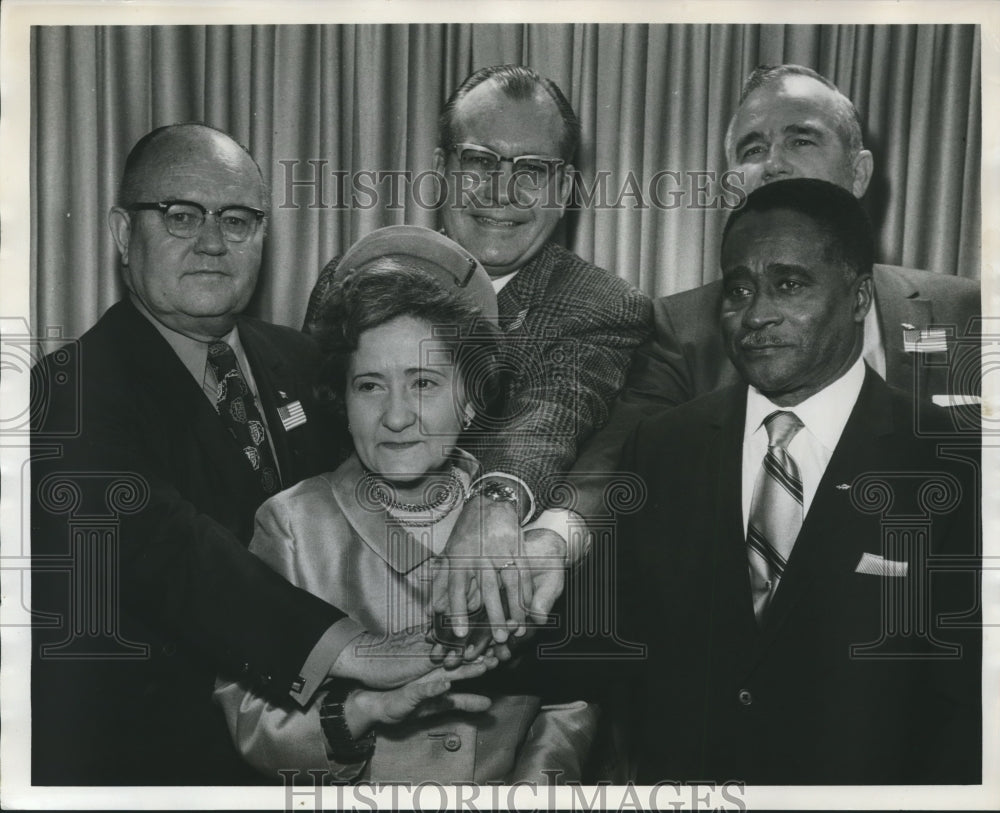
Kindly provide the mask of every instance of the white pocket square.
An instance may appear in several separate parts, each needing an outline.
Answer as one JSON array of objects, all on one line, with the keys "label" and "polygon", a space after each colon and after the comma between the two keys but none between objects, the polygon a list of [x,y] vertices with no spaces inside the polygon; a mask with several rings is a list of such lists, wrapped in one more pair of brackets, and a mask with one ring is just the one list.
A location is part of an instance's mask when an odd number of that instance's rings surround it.
[{"label": "white pocket square", "polygon": [[890,577],[903,577],[907,575],[908,563],[903,561],[888,560],[879,555],[865,552],[854,569],[856,573]]},{"label": "white pocket square", "polygon": [[932,396],[932,401],[935,405],[944,407],[967,406],[981,405],[981,397],[973,395],[951,394],[938,394]]}]

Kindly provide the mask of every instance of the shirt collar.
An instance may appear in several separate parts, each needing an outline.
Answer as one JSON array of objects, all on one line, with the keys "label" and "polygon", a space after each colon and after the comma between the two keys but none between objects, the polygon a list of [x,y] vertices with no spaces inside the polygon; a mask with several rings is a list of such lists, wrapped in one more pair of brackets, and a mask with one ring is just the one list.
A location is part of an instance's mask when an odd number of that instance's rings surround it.
[{"label": "shirt collar", "polygon": [[[434,555],[431,542],[436,527],[438,533],[446,533],[447,524],[410,528],[393,523],[388,513],[382,508],[370,504],[370,498],[358,499],[363,492],[362,482],[366,472],[355,453],[331,474],[327,475],[333,493],[345,516],[363,541],[394,570],[400,573],[407,573]],[[476,458],[457,448],[451,460],[463,471],[463,490],[480,471]],[[456,506],[452,512],[456,518],[462,507]]]},{"label": "shirt collar", "polygon": [[860,393],[865,375],[864,360],[859,356],[846,373],[823,389],[794,407],[783,407],[776,405],[751,385],[748,389],[744,442],[758,431],[767,431],[762,428],[763,420],[775,410],[794,412],[809,433],[831,453],[835,448]]},{"label": "shirt collar", "polygon": [[520,269],[518,269],[502,276],[490,278],[491,283],[495,292],[497,293],[514,278]]},{"label": "shirt collar", "polygon": [[[168,328],[154,317],[137,297],[132,296],[131,300],[138,310],[153,326],[169,345],[200,386],[204,386],[206,375],[209,343],[200,341]],[[232,347],[239,363],[244,367],[246,357],[239,338],[238,327],[234,326],[232,330],[220,339]]]}]

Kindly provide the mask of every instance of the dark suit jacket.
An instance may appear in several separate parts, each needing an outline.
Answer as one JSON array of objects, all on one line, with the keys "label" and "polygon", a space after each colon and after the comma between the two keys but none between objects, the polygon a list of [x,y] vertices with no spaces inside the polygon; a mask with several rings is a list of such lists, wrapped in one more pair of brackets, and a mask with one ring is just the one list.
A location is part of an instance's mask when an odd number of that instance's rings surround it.
[{"label": "dark suit jacket", "polygon": [[[911,393],[918,400],[946,394],[978,394],[980,386],[980,285],[973,280],[894,266],[874,266],[875,305],[885,347],[887,383]],[[579,456],[574,472],[595,474],[614,471],[625,439],[643,415],[652,414],[741,381],[724,349],[718,322],[723,283],[716,282],[653,301],[654,334],[634,355],[626,384],[614,405],[607,426],[590,440]],[[922,330],[932,325],[948,329],[947,353],[905,352],[903,324]],[[581,476],[573,478],[580,493],[578,507],[585,513],[602,512],[601,493],[607,478]]]},{"label": "dark suit jacket", "polygon": [[[618,558],[623,635],[649,646],[635,689],[632,723],[639,782],[646,785],[659,780],[741,780],[755,784],[801,784],[979,782],[981,765],[979,629],[944,627],[940,613],[972,613],[967,620],[977,624],[977,581],[978,447],[972,444],[952,458],[937,452],[935,438],[916,438],[912,428],[913,402],[868,371],[861,393],[808,512],[783,578],[761,627],[753,616],[741,510],[741,455],[746,398],[744,386],[722,390],[642,423],[627,444],[622,466],[645,481],[649,500],[640,511],[620,519]],[[968,556],[965,572],[936,570],[929,579],[919,530],[904,538],[903,528],[925,528],[933,556]],[[908,563],[906,577],[858,573],[856,567],[865,552]],[[914,635],[891,637],[866,654],[851,647],[879,642],[885,632],[906,626],[912,631],[918,616],[938,645]],[[954,505],[936,504],[927,482],[942,482]],[[926,609],[925,617],[900,612],[902,598]],[[936,658],[950,642],[962,645],[960,658]],[[897,657],[909,648],[927,655],[926,659]],[[949,425],[945,417],[940,438],[948,438]]]},{"label": "dark suit jacket", "polygon": [[[259,781],[238,759],[222,718],[210,700],[216,672],[238,676],[264,692],[287,701],[289,689],[318,638],[342,613],[289,584],[247,552],[254,513],[264,497],[257,480],[200,387],[159,333],[127,300],[114,305],[79,342],[47,356],[35,370],[33,461],[33,610],[52,614],[36,628],[33,670],[33,780],[45,784],[222,784]],[[296,331],[241,317],[238,329],[262,400],[284,486],[337,465],[333,434],[314,408],[310,387],[317,356],[312,341]],[[301,400],[309,420],[286,432],[276,411],[280,405]]]},{"label": "dark suit jacket", "polygon": [[[473,448],[486,472],[501,470],[523,478],[543,504],[554,474],[567,472],[576,459],[581,444],[607,422],[610,404],[622,386],[632,353],[650,335],[650,299],[619,277],[593,265],[554,243],[549,243],[498,293],[498,308],[505,341],[501,344],[500,361],[506,375],[503,420],[480,432],[481,443]],[[334,258],[323,270],[311,294],[303,328],[306,333],[315,331],[340,258]]]}]

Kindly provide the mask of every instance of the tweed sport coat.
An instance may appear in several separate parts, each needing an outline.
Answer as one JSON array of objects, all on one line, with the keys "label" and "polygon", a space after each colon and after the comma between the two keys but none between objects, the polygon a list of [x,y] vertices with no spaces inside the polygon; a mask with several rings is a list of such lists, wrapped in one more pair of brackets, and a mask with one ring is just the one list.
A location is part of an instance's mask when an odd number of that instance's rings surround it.
[{"label": "tweed sport coat", "polygon": [[[151,324],[127,299],[113,306],[78,342],[47,356],[36,368],[32,524],[33,608],[45,620],[34,629],[33,692],[33,779],[36,784],[237,784],[262,781],[239,759],[211,697],[216,672],[237,675],[275,697],[285,697],[320,635],[343,614],[306,592],[292,587],[247,551],[254,513],[264,498],[257,479],[195,379]],[[338,463],[332,431],[315,410],[311,394],[316,352],[312,341],[295,330],[240,317],[238,328],[259,391],[284,486]],[[277,407],[299,401],[307,421],[285,430]],[[81,607],[94,603],[99,618],[81,616]]]},{"label": "tweed sport coat", "polygon": [[[572,466],[583,443],[608,420],[610,404],[623,385],[633,351],[648,337],[651,326],[650,299],[619,277],[589,263],[556,243],[549,243],[498,292],[498,306],[504,338],[501,347],[501,365],[506,372],[504,412],[497,431],[483,431],[474,450],[485,471],[504,471],[522,478],[534,492],[541,508],[547,503],[546,494]],[[313,332],[329,291],[339,258],[334,258],[323,270],[310,296],[303,331]]]}]

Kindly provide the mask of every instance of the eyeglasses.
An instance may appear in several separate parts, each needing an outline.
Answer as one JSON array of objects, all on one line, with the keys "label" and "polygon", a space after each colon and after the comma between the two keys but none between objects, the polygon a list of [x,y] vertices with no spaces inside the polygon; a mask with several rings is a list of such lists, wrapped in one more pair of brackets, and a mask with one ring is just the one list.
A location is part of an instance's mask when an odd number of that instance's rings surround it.
[{"label": "eyeglasses", "polygon": [[225,241],[237,243],[245,241],[254,235],[258,223],[266,216],[264,211],[251,207],[239,205],[225,206],[215,210],[209,210],[195,202],[180,200],[167,200],[169,201],[135,203],[129,206],[129,210],[159,210],[168,233],[179,238],[191,238],[198,235],[205,221],[206,215],[213,215],[218,219],[219,227]]},{"label": "eyeglasses", "polygon": [[530,190],[539,190],[549,183],[559,167],[565,163],[562,159],[552,156],[529,154],[512,157],[505,157],[485,146],[469,143],[456,143],[449,148],[458,155],[460,170],[475,176],[481,184],[498,175],[502,163],[510,163],[512,167],[512,180],[519,187]]}]

